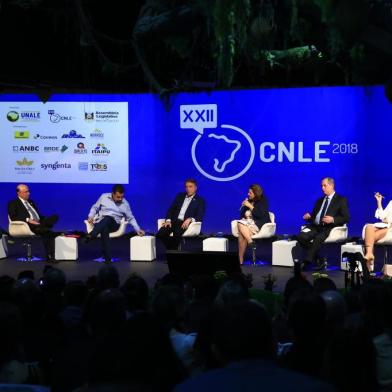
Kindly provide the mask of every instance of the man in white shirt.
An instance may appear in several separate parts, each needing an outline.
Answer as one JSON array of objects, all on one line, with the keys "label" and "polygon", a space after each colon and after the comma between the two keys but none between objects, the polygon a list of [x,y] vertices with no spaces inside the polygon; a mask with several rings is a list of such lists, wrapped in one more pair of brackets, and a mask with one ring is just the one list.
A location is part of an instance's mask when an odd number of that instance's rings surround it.
[{"label": "man in white shirt", "polygon": [[30,199],[30,191],[28,186],[24,184],[19,184],[16,189],[17,194],[17,198],[9,202],[8,207],[8,214],[11,221],[20,221],[27,222],[32,232],[42,237],[45,249],[47,261],[54,262],[54,241],[56,234],[51,229],[58,220],[58,215],[52,215],[48,217],[43,216],[40,212],[37,205]]}]

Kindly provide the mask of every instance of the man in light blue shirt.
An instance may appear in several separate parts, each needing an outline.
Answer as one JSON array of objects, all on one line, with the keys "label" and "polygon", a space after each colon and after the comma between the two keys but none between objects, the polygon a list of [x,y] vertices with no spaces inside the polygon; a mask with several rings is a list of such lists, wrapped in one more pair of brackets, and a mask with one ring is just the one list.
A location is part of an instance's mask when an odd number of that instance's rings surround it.
[{"label": "man in light blue shirt", "polygon": [[132,213],[129,203],[124,197],[125,190],[123,186],[118,184],[113,186],[112,193],[106,193],[102,194],[96,203],[91,208],[88,217],[88,222],[94,225],[93,229],[86,237],[85,242],[89,242],[90,240],[95,239],[100,233],[103,255],[106,263],[111,262],[111,255],[109,238],[109,234],[118,230],[119,229],[122,218],[125,218],[127,222],[131,224],[138,235],[142,236],[146,233],[141,229]]}]

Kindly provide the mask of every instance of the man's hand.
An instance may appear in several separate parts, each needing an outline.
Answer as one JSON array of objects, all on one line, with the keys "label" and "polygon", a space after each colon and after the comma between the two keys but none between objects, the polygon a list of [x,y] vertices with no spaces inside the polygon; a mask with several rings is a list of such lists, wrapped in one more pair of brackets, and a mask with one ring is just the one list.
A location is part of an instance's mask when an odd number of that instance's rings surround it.
[{"label": "man's hand", "polygon": [[329,224],[334,223],[334,218],[330,216],[325,215],[322,219],[322,222],[326,224]]},{"label": "man's hand", "polygon": [[32,219],[29,219],[28,223],[34,225],[39,225],[40,223]]},{"label": "man's hand", "polygon": [[171,225],[171,221],[166,221],[162,223],[161,227],[169,227],[170,229]]},{"label": "man's hand", "polygon": [[136,232],[138,236],[144,236],[145,235],[145,231],[141,229],[139,230],[136,231]]},{"label": "man's hand", "polygon": [[87,220],[89,224],[93,225],[94,221],[93,222],[93,218],[88,218]]},{"label": "man's hand", "polygon": [[189,218],[185,220],[181,226],[182,229],[186,230],[189,226],[192,221],[192,220],[193,219]]},{"label": "man's hand", "polygon": [[311,215],[309,213],[305,213],[303,216],[303,219],[306,220],[310,220],[311,219]]}]

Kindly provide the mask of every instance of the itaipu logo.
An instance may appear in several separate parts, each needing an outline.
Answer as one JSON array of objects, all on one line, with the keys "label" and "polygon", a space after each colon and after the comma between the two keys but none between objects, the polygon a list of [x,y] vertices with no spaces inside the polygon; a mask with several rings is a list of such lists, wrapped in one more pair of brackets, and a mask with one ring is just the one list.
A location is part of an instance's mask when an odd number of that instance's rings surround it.
[{"label": "itaipu logo", "polygon": [[242,129],[233,125],[225,124],[218,126],[218,113],[216,104],[205,104],[201,105],[180,105],[180,123],[181,129],[194,129],[198,134],[194,140],[192,145],[191,152],[193,163],[201,174],[210,179],[216,181],[231,181],[237,179],[247,172],[252,165],[255,157],[255,147],[253,142],[249,135]]}]

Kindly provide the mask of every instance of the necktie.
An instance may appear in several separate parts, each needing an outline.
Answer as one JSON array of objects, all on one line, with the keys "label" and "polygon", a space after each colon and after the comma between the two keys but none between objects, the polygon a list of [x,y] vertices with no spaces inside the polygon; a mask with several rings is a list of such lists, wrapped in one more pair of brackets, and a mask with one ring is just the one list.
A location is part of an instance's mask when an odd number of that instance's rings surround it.
[{"label": "necktie", "polygon": [[326,212],[328,205],[329,198],[327,197],[325,197],[323,206],[321,212],[319,220],[319,222],[321,225],[325,223],[322,222],[322,219],[324,216]]},{"label": "necktie", "polygon": [[31,216],[32,216],[33,220],[38,221],[40,221],[40,219],[38,215],[30,205],[30,203],[26,201],[25,204],[26,209],[27,209]]}]

